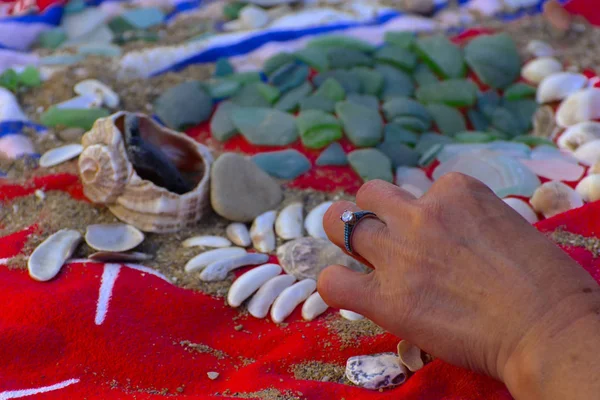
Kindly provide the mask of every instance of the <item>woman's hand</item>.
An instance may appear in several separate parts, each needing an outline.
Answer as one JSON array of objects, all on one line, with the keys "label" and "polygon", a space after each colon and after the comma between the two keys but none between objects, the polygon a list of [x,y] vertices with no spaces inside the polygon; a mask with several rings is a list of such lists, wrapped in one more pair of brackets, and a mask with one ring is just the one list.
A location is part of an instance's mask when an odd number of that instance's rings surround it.
[{"label": "woman's hand", "polygon": [[[478,181],[453,172],[439,179],[422,198],[418,199],[397,187],[382,181],[370,181],[361,188],[354,203],[338,202],[331,206],[324,219],[326,232],[334,243],[344,249],[344,225],[339,216],[345,211],[369,210],[375,212],[380,219],[365,218],[355,227],[352,240],[355,256],[374,267],[374,271],[367,275],[354,272],[341,266],[331,266],[322,273],[318,283],[319,293],[329,305],[362,314],[390,332],[416,345],[425,351],[448,362],[490,375],[505,382],[515,397],[530,399],[543,398],[588,398],[573,396],[577,388],[559,386],[559,380],[565,381],[565,370],[579,367],[579,376],[567,386],[594,380],[598,386],[600,367],[600,286],[575,262]],[[600,388],[596,387],[595,398],[600,398]],[[538,386],[543,377],[545,387]]]}]

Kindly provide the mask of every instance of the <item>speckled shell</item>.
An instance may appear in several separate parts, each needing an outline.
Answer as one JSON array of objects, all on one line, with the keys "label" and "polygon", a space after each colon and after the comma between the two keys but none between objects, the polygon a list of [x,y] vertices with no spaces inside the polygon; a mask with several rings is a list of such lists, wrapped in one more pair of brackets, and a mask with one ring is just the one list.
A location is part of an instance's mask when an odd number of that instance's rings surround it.
[{"label": "speckled shell", "polygon": [[210,168],[213,158],[208,148],[183,134],[163,127],[144,114],[136,114],[139,119],[142,136],[148,135],[155,143],[159,143],[162,149],[179,168],[183,167],[196,171],[201,171],[201,177],[193,190],[184,194],[176,194],[139,177],[127,156],[122,129],[126,112],[118,112],[110,116],[97,120],[91,130],[82,137],[83,151],[79,157],[79,169],[85,195],[94,203],[106,205],[117,218],[146,232],[164,233],[173,232],[195,225],[210,208],[209,195]]}]

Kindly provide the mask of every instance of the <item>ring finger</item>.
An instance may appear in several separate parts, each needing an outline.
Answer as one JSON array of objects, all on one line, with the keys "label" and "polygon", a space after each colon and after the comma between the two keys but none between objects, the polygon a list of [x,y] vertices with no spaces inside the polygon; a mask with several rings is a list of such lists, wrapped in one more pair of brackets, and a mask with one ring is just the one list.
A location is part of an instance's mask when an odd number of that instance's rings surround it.
[{"label": "ring finger", "polygon": [[359,222],[354,225],[350,239],[352,253],[348,253],[345,244],[345,224],[341,219],[341,215],[346,211],[357,212],[362,210],[356,204],[346,201],[340,201],[333,204],[328,210],[324,217],[324,228],[330,240],[347,253],[356,259],[368,265],[372,266],[383,260],[383,257],[389,237],[388,229],[384,223],[377,218],[367,217],[362,218]]}]

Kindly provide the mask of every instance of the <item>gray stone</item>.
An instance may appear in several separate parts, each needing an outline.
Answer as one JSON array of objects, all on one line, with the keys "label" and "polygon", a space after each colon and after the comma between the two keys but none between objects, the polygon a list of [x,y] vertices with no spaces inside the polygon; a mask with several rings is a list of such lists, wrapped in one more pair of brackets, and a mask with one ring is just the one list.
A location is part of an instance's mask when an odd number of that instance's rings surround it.
[{"label": "gray stone", "polygon": [[259,215],[267,211],[276,209],[282,200],[283,194],[280,185],[253,162],[240,154],[232,153],[225,153],[218,158],[213,165],[211,173],[211,204],[216,213],[229,220],[239,222],[251,222]]},{"label": "gray stone", "polygon": [[[393,182],[392,163],[388,156],[381,151],[373,148],[355,150],[348,154],[348,161],[353,170],[362,178],[364,182],[375,179],[381,179],[389,182]],[[397,143],[398,146],[405,146],[400,143]],[[400,164],[404,166],[408,164]]]},{"label": "gray stone", "polygon": [[155,114],[169,127],[176,130],[183,130],[188,127],[204,122],[209,118],[212,112],[213,105],[211,96],[204,89],[201,82],[195,81],[188,81],[171,88],[162,94],[156,101],[154,105]]},{"label": "gray stone", "polygon": [[338,264],[346,266],[355,271],[367,273],[370,269],[344,253],[341,249],[328,240],[309,237],[305,237],[285,243],[277,249],[277,256],[282,267],[286,273],[295,277],[299,280],[309,278],[316,280],[321,272],[330,265]]}]

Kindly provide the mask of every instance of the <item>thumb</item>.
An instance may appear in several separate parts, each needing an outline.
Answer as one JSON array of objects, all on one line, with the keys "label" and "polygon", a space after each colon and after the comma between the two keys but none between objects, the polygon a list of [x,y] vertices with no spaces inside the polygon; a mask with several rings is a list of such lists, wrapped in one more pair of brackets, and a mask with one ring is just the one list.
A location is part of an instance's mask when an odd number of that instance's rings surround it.
[{"label": "thumb", "polygon": [[357,272],[340,265],[332,265],[323,270],[318,279],[318,285],[317,290],[325,302],[331,307],[353,311],[366,316],[371,309],[371,305],[376,301],[377,294],[373,290],[373,283],[375,271],[368,274]]}]

